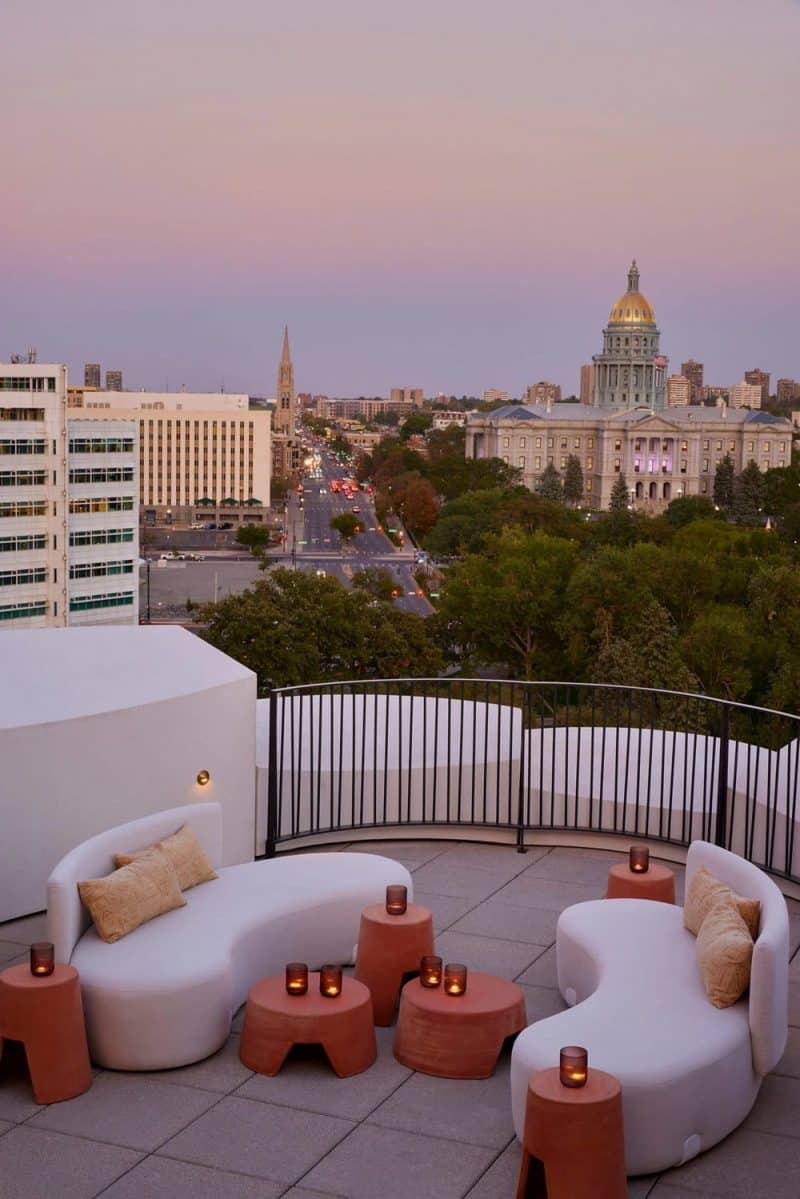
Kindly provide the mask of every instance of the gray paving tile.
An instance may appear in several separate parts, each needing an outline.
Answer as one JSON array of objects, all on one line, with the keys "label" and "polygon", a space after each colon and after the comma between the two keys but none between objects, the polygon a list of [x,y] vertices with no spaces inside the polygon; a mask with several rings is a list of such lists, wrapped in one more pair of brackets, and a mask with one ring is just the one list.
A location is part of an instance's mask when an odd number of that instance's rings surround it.
[{"label": "gray paving tile", "polygon": [[31,942],[46,939],[46,912],[36,914],[0,924],[0,936],[3,940],[15,942],[24,946],[29,946]]},{"label": "gray paving tile", "polygon": [[468,898],[478,903],[508,883],[507,874],[458,863],[444,864],[444,859],[440,858],[427,863],[414,873],[415,894],[417,889],[437,894]]},{"label": "gray paving tile", "polygon": [[447,962],[462,962],[472,969],[511,979],[515,978],[529,966],[538,954],[544,952],[541,947],[508,940],[504,941],[449,930],[439,935],[436,940],[436,952]]},{"label": "gray paving tile", "polygon": [[[798,1199],[798,1142],[796,1138],[772,1135],[743,1128],[710,1150],[677,1169],[664,1174],[655,1189],[656,1199],[664,1182],[677,1189],[683,1188],[696,1199],[698,1191],[712,1195],[722,1195],[729,1199]],[[663,1199],[675,1199],[667,1192]]]},{"label": "gray paving tile", "polygon": [[[742,1127],[785,1136],[800,1137],[800,1121],[797,1116],[800,1109],[800,1079],[773,1074],[764,1079],[756,1102]],[[798,1146],[798,1167],[800,1171],[800,1146]]]},{"label": "gray paving tile", "polygon": [[474,1186],[467,1193],[464,1199],[512,1199],[516,1192],[521,1156],[521,1147],[515,1136],[504,1150],[496,1158]]},{"label": "gray paving tile", "polygon": [[348,1199],[348,1197],[340,1193],[313,1191],[303,1187],[293,1187],[284,1193],[283,1199]]},{"label": "gray paving tile", "polygon": [[501,902],[495,899],[488,899],[470,911],[453,925],[452,931],[461,932],[533,944],[546,947],[554,943],[557,918],[556,913]]},{"label": "gray paving tile", "polygon": [[590,886],[595,889],[595,897],[600,898],[604,894],[610,867],[624,860],[624,854],[590,850],[574,850],[557,847],[534,864],[527,877],[545,878]]},{"label": "gray paving tile", "polygon": [[355,1126],[350,1121],[228,1095],[158,1151],[159,1155],[290,1184],[297,1181]]},{"label": "gray paving tile", "polygon": [[0,1118],[15,1123],[21,1123],[43,1108],[35,1102],[23,1046],[14,1042],[6,1042],[3,1047],[0,1062]]},{"label": "gray paving tile", "polygon": [[3,1120],[0,1120],[0,1136],[7,1132],[11,1130],[14,1126],[13,1124]]},{"label": "gray paving tile", "polygon": [[773,1073],[780,1075],[786,1075],[800,1079],[800,1028],[789,1027],[787,1045],[783,1056]]},{"label": "gray paving tile", "polygon": [[470,898],[439,895],[422,889],[415,889],[415,901],[431,910],[435,932],[444,931],[475,906],[476,901]]},{"label": "gray paving tile", "polygon": [[91,1199],[128,1170],[140,1159],[140,1154],[127,1149],[37,1129],[28,1124],[14,1127],[0,1138],[0,1196],[4,1199],[42,1199],[47,1194],[61,1199]]},{"label": "gray paving tile", "polygon": [[46,1129],[136,1149],[151,1151],[214,1104],[219,1097],[209,1092],[147,1079],[144,1075],[104,1072],[97,1077],[88,1091],[75,1099],[45,1108],[30,1120],[26,1127]]},{"label": "gray paving tile", "polygon": [[552,988],[557,988],[557,973],[556,950],[554,945],[547,949],[518,977],[517,981],[539,987]]},{"label": "gray paving tile", "polygon": [[411,1072],[394,1058],[392,1051],[394,1028],[377,1028],[376,1033],[380,1055],[374,1065],[362,1073],[343,1079],[336,1076],[320,1053],[294,1051],[277,1076],[254,1075],[235,1093],[240,1097],[355,1120],[363,1119],[379,1105],[409,1077]]},{"label": "gray paving tile", "polygon": [[540,878],[532,872],[527,871],[518,876],[492,897],[498,901],[515,905],[541,909],[560,913],[563,909],[576,903],[599,898],[596,886],[560,880]]},{"label": "gray paving tile", "polygon": [[157,1156],[150,1156],[136,1166],[103,1193],[103,1199],[278,1199],[284,1192],[284,1183],[251,1178],[239,1173],[228,1172]]},{"label": "gray paving tile", "polygon": [[236,1034],[232,1034],[222,1049],[215,1054],[193,1065],[170,1070],[149,1072],[141,1077],[220,1093],[230,1093],[251,1077],[252,1072],[241,1063],[239,1056],[240,1037]]},{"label": "gray paving tile", "polygon": [[399,856],[419,864],[423,864],[439,856],[447,850],[455,846],[456,842],[433,839],[413,841],[367,841],[351,844],[348,848],[348,852],[372,852],[397,860]]},{"label": "gray paving tile", "polygon": [[567,1006],[556,987],[537,986],[523,983],[517,980],[525,996],[527,1017],[529,1024],[566,1010]]},{"label": "gray paving tile", "polygon": [[509,1099],[509,1060],[507,1055],[499,1062],[495,1072],[489,1079],[462,1081],[434,1077],[418,1073],[412,1076],[368,1117],[367,1122],[394,1129],[499,1149],[507,1145],[513,1133]]},{"label": "gray paving tile", "polygon": [[464,1143],[386,1129],[363,1123],[318,1164],[303,1180],[303,1186],[356,1199],[407,1199],[412,1196],[434,1197],[438,1199],[459,1199],[494,1159],[494,1151]]},{"label": "gray paving tile", "polygon": [[528,868],[536,861],[549,852],[546,847],[532,848],[523,853],[518,853],[515,844],[482,843],[464,842],[446,851],[442,861],[471,864],[484,869],[490,869],[517,874]]}]

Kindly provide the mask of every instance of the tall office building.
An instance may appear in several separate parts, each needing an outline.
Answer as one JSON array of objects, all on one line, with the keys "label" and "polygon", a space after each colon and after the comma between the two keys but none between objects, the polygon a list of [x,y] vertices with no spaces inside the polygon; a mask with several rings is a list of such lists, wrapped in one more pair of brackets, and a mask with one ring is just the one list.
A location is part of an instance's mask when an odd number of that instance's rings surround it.
[{"label": "tall office building", "polygon": [[482,399],[484,403],[493,403],[500,402],[505,403],[509,402],[511,397],[509,392],[501,389],[492,388],[484,391],[482,395]]},{"label": "tall office building", "polygon": [[603,351],[593,357],[595,380],[593,403],[595,407],[621,409],[643,406],[656,410],[665,407],[665,379],[667,360],[660,353],[659,345],[660,335],[652,306],[639,289],[640,274],[634,258],[628,274],[628,289],[612,306],[603,336]]},{"label": "tall office building", "polygon": [[101,365],[98,363],[86,363],[84,369],[84,387],[92,389],[98,390],[102,387],[101,378]]},{"label": "tall office building", "polygon": [[544,404],[561,402],[561,389],[560,385],[545,381],[540,381],[527,387],[524,398],[526,403]]},{"label": "tall office building", "polygon": [[683,375],[673,375],[668,377],[666,384],[667,402],[667,407],[684,407],[690,405],[690,381]]},{"label": "tall office building", "polygon": [[419,388],[405,387],[391,388],[390,395],[390,403],[397,404],[410,405],[414,407],[422,407],[424,402],[424,396],[423,389]]},{"label": "tall office building", "polygon": [[784,378],[777,381],[776,397],[779,405],[789,406],[800,401],[800,382],[793,379],[788,379]]},{"label": "tall office building", "polygon": [[765,406],[768,402],[770,397],[770,384],[771,376],[769,372],[765,372],[757,368],[744,372],[744,381],[750,384],[759,386],[761,391],[761,407]]},{"label": "tall office building", "polygon": [[760,409],[762,405],[762,385],[758,382],[748,381],[746,378],[729,389],[729,401],[731,408],[748,408],[752,410]]},{"label": "tall office building", "polygon": [[591,364],[581,365],[580,380],[580,402],[583,404],[592,404],[592,400],[594,387],[594,366]]},{"label": "tall office building", "polygon": [[681,374],[689,381],[690,389],[690,396],[689,403],[692,405],[699,405],[703,403],[703,386],[704,364],[691,359],[681,364]]},{"label": "tall office building", "polygon": [[123,382],[122,371],[106,371],[106,390],[122,392],[123,388]]}]

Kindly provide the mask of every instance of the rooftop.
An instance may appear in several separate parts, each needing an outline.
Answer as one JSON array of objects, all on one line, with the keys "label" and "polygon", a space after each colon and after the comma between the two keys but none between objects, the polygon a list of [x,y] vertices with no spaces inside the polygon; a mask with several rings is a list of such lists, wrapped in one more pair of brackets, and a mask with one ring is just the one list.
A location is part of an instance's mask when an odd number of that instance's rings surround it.
[{"label": "rooftop", "polygon": [[[492,1079],[464,1082],[429,1077],[404,1068],[391,1055],[393,1029],[378,1029],[379,1059],[368,1072],[340,1081],[313,1050],[294,1053],[276,1078],[253,1074],[238,1061],[241,1011],[225,1048],[202,1063],[168,1072],[127,1074],[98,1069],[91,1089],[77,1099],[47,1107],[36,1106],[16,1046],[8,1046],[0,1067],[0,1195],[5,1199],[42,1199],[43,1194],[79,1199],[102,1196],[112,1199],[314,1199],[513,1199],[520,1153],[510,1122],[507,1049]],[[602,895],[608,869],[621,855],[606,851],[537,846],[520,855],[510,846],[430,840],[351,844],[351,851],[385,853],[413,871],[416,900],[432,909],[440,954],[518,981],[525,994],[529,1021],[542,1018],[564,1007],[556,987],[554,938],[557,915],[565,906]],[[796,1199],[800,1128],[800,904],[791,900],[790,1041],[780,1067],[766,1079],[748,1121],[719,1145],[682,1167],[657,1176],[629,1180],[629,1199],[760,1199]],[[43,934],[43,916],[0,924],[0,968],[26,959],[28,943]],[[675,866],[680,901],[683,870]]]}]

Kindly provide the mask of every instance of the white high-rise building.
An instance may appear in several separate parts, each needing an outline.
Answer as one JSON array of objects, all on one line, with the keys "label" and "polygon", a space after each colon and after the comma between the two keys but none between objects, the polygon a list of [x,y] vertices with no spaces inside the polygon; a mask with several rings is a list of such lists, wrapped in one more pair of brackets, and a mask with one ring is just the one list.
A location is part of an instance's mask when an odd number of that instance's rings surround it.
[{"label": "white high-rise building", "polygon": [[736,383],[729,391],[729,403],[731,408],[748,408],[752,410],[760,409],[762,404],[762,386],[757,383],[750,383],[746,379]]}]

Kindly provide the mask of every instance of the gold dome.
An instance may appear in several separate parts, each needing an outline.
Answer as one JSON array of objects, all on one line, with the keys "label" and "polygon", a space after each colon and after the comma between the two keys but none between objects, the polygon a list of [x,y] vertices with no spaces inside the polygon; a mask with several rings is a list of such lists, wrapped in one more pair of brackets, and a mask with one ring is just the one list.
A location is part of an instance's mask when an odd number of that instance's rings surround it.
[{"label": "gold dome", "polygon": [[628,276],[628,290],[613,304],[609,317],[609,325],[617,324],[624,325],[655,325],[655,313],[649,302],[638,289],[639,279],[639,271],[634,258]]}]

